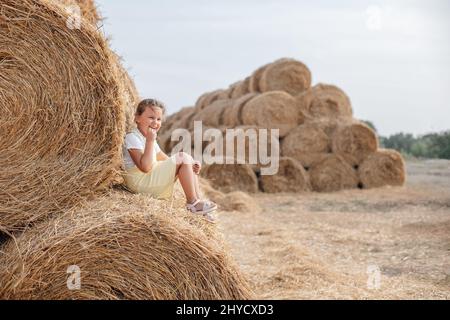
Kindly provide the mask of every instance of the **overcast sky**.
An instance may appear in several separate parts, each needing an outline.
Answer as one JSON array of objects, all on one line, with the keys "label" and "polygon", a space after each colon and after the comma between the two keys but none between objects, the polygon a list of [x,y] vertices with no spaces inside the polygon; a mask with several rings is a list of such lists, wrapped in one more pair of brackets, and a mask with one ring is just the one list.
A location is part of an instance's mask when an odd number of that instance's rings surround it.
[{"label": "overcast sky", "polygon": [[450,0],[424,0],[367,1],[355,0],[335,1],[327,0],[311,1],[277,0],[188,0],[167,0],[163,1],[135,0],[124,1],[98,0],[99,9],[106,19],[103,24],[104,32],[111,37],[113,49],[125,59],[125,65],[133,77],[142,96],[158,98],[166,103],[171,114],[184,106],[193,105],[199,95],[207,91],[222,88],[249,75],[259,66],[282,57],[293,57],[308,65],[313,75],[313,84],[320,82],[334,84],[340,87],[350,96],[356,118],[372,121],[383,136],[403,131],[417,134],[450,129]]}]

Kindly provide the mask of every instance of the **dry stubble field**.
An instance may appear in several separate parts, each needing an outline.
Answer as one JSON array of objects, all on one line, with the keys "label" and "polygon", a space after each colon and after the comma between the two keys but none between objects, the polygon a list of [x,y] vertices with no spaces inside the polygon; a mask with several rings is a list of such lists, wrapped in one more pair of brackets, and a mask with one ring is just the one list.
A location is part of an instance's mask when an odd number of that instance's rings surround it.
[{"label": "dry stubble field", "polygon": [[[298,194],[258,194],[254,196],[263,209],[262,212],[233,213],[219,213],[219,228],[224,235],[232,253],[251,282],[258,298],[267,299],[450,299],[450,161],[442,160],[407,161],[408,180],[404,187],[387,187],[370,190],[350,190],[327,194],[312,193]],[[380,272],[379,278],[371,271],[378,268]],[[373,285],[379,283],[379,287],[368,287],[368,281]]]}]

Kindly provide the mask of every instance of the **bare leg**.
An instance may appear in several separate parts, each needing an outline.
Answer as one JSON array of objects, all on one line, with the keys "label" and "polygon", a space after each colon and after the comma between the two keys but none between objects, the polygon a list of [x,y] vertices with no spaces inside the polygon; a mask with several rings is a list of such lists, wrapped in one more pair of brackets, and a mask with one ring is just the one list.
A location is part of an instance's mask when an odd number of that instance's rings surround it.
[{"label": "bare leg", "polygon": [[198,175],[194,174],[194,185],[196,194],[198,199],[202,198],[202,195],[200,191],[199,183],[199,179]]},{"label": "bare leg", "polygon": [[183,189],[188,203],[192,203],[199,198],[198,178],[194,173],[192,168],[193,160],[191,156],[185,153],[181,153],[177,155],[176,161],[177,159],[176,176],[180,181],[180,183]]},{"label": "bare leg", "polygon": [[177,175],[179,179],[184,192],[188,203],[193,203],[198,197],[196,192],[195,183],[195,176],[192,169],[192,166],[184,163],[182,164],[177,165]]}]

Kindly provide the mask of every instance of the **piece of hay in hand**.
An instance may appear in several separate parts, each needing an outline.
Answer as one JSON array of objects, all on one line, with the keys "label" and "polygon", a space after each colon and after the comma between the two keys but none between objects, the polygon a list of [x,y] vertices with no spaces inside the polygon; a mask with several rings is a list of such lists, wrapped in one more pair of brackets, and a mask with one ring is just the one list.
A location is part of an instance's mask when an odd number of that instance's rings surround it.
[{"label": "piece of hay in hand", "polygon": [[213,187],[223,192],[242,191],[253,193],[258,192],[258,182],[255,174],[250,165],[244,164],[216,164],[205,165],[201,171],[201,176],[207,179]]},{"label": "piece of hay in hand", "polygon": [[259,83],[259,87],[262,92],[273,91],[284,91],[292,95],[296,95],[303,92],[309,88],[310,88],[312,78],[311,73],[307,66],[301,62],[291,59],[282,58],[284,59],[277,60],[264,70]]},{"label": "piece of hay in hand", "polygon": [[346,189],[354,189],[358,187],[359,178],[356,171],[342,156],[331,154],[309,170],[311,184],[314,191],[323,192],[331,192]]},{"label": "piece of hay in hand", "polygon": [[319,122],[314,123],[306,123],[299,126],[290,132],[283,140],[281,144],[281,154],[286,157],[291,157],[299,161],[305,169],[308,169],[325,158],[331,151],[331,142],[329,137],[323,129],[323,125]]},{"label": "piece of hay in hand", "polygon": [[358,166],[368,156],[376,151],[379,145],[376,133],[364,123],[358,121],[342,122],[337,128],[333,136],[332,143],[332,151],[337,154],[339,154],[345,158],[347,162],[354,166]]},{"label": "piece of hay in hand", "polygon": [[7,24],[7,28],[0,27],[0,106],[1,123],[0,130],[2,156],[0,160],[0,204],[0,230],[17,231],[38,220],[77,204],[85,197],[110,186],[118,174],[122,161],[121,150],[125,133],[125,109],[124,90],[115,56],[108,47],[108,43],[93,25],[84,25],[80,30],[67,28],[68,13],[61,7],[40,0],[2,0],[0,19]]},{"label": "piece of hay in hand", "polygon": [[322,118],[332,119],[343,118],[352,118],[353,112],[350,100],[344,92],[336,86],[323,84],[318,84],[303,93],[296,96],[297,102],[300,110],[302,110],[306,117],[315,119]]},{"label": "piece of hay in hand", "polygon": [[299,162],[292,158],[284,157],[279,159],[279,169],[276,175],[261,175],[260,179],[262,190],[268,193],[291,192],[305,192],[311,190],[311,186],[307,172],[305,170]]},{"label": "piece of hay in hand", "polygon": [[358,170],[363,189],[364,188],[375,188],[388,185],[393,186],[400,186],[404,185],[406,178],[405,164],[402,156],[398,151],[387,149],[380,149],[376,152],[371,154],[360,166]]},{"label": "piece of hay in hand", "polygon": [[255,125],[261,128],[272,129],[279,129],[279,137],[281,138],[285,136],[294,128],[304,122],[304,118],[298,109],[295,98],[286,92],[278,91],[272,91],[261,94],[255,97],[245,104],[242,110],[242,119],[244,125]]}]

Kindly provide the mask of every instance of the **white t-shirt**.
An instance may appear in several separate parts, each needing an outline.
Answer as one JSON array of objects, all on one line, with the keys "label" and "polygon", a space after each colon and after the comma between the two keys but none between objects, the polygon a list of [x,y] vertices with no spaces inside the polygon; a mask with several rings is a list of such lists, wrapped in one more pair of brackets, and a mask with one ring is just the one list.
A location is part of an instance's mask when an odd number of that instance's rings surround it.
[{"label": "white t-shirt", "polygon": [[[136,166],[134,162],[131,157],[130,153],[127,151],[130,149],[139,149],[143,153],[145,149],[146,139],[139,130],[140,129],[135,128],[132,132],[128,133],[125,138],[125,141],[123,147],[123,157],[125,169],[129,169]],[[155,139],[153,150],[153,162],[156,162],[156,156],[161,150],[158,144]]]}]

